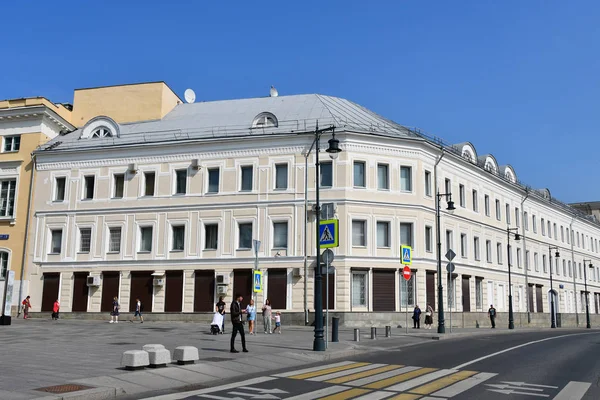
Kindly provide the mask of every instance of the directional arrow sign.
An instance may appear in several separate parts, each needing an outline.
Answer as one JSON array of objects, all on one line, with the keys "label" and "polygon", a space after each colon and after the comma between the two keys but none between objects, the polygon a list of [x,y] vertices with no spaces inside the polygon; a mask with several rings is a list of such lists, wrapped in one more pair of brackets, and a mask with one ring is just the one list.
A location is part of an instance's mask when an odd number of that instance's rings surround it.
[{"label": "directional arrow sign", "polygon": [[504,381],[500,382],[502,383],[515,386],[528,386],[544,388],[557,389],[559,388],[556,386],[552,386],[535,384],[531,384],[523,382],[515,382]]},{"label": "directional arrow sign", "polygon": [[549,395],[543,394],[525,392],[521,392],[513,390],[508,390],[490,389],[486,389],[489,391],[495,392],[508,395],[523,395],[539,397],[549,397]]},{"label": "directional arrow sign", "polygon": [[448,261],[452,261],[455,257],[456,256],[455,252],[451,249],[449,249],[445,255]]},{"label": "directional arrow sign", "polygon": [[284,394],[289,392],[276,388],[271,389],[259,388],[250,387],[244,386],[246,387],[241,387],[238,389],[257,391],[261,393],[270,394]]},{"label": "directional arrow sign", "polygon": [[512,390],[516,389],[517,390],[527,390],[532,391],[543,392],[543,389],[533,388],[514,386],[509,385],[511,384],[487,384],[487,386],[493,387],[493,388],[505,390],[505,389]]}]

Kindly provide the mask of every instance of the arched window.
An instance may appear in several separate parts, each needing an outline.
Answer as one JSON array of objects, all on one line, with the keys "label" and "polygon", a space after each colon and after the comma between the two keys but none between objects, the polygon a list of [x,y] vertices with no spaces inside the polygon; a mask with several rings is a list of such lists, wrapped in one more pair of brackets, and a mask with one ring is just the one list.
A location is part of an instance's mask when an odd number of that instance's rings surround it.
[{"label": "arched window", "polygon": [[104,126],[100,126],[102,127],[99,127],[93,131],[91,137],[94,138],[100,138],[111,137],[113,136],[112,131],[108,128]]},{"label": "arched window", "polygon": [[9,253],[5,251],[0,251],[0,277],[4,279],[6,279],[8,266]]},{"label": "arched window", "polygon": [[256,116],[252,124],[252,128],[263,128],[276,127],[278,126],[278,122],[277,118],[273,114],[266,112],[265,112]]}]

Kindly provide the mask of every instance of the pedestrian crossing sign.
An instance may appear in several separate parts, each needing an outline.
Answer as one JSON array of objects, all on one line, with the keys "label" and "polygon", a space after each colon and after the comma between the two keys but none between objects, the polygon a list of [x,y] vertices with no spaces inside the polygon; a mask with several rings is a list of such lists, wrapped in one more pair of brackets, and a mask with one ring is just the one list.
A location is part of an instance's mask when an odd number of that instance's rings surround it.
[{"label": "pedestrian crossing sign", "polygon": [[263,276],[262,271],[257,270],[253,270],[253,292],[256,293],[261,293],[263,290]]},{"label": "pedestrian crossing sign", "polygon": [[412,263],[412,250],[411,246],[407,246],[403,245],[401,247],[401,263],[405,265],[411,265]]},{"label": "pedestrian crossing sign", "polygon": [[319,240],[321,248],[331,248],[339,246],[338,241],[339,237],[338,232],[338,224],[339,220],[335,219],[320,221],[319,234]]}]

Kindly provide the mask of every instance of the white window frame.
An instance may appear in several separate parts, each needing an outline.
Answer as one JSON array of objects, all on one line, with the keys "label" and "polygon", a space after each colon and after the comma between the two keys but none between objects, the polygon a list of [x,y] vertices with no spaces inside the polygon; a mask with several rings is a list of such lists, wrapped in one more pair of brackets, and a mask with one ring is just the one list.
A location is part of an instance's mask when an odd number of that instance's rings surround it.
[{"label": "white window frame", "polygon": [[[67,186],[68,181],[68,177],[65,175],[55,175],[57,176],[53,176],[53,191],[52,196],[53,202],[58,203],[62,203],[66,201],[67,201],[68,195],[68,184]],[[58,191],[58,180],[60,179],[64,179],[64,190],[63,197],[62,201],[57,199]]]},{"label": "white window frame", "polygon": [[[168,246],[169,252],[175,252],[173,253],[182,252],[186,252],[186,245],[188,241],[188,235],[189,233],[187,227],[187,223],[184,221],[169,221],[170,230],[169,241]],[[175,228],[180,228],[178,227],[183,227],[183,231],[184,235],[183,240],[183,249],[174,249],[175,239]]]},{"label": "white window frame", "polygon": [[[184,196],[188,194],[189,184],[189,171],[187,167],[174,167],[172,174],[173,183],[172,188],[172,196]],[[178,173],[185,172],[186,177],[185,178],[185,187],[182,193],[178,192]],[[155,191],[156,189],[156,174],[155,176]],[[208,176],[208,171],[207,174]]]},{"label": "white window frame", "polygon": [[424,173],[424,188],[425,196],[428,197],[432,197],[432,192],[431,177],[431,173],[429,170],[425,170]]},{"label": "white window frame", "polygon": [[[141,172],[142,176],[142,179],[139,179],[142,181],[142,185],[140,193],[142,195],[139,197],[156,197],[157,189],[158,174],[156,170],[146,170]],[[154,188],[153,193],[150,195],[146,194],[147,184],[147,175],[145,174],[153,174],[154,176]]]},{"label": "white window frame", "polygon": [[[222,170],[221,166],[208,166],[206,169],[206,189],[205,193],[208,195],[216,195],[220,193],[221,193],[222,189]],[[217,191],[210,191],[210,178],[211,172],[214,172],[215,170],[218,174]]]},{"label": "white window frame", "polygon": [[[117,254],[121,253],[122,248],[123,244],[123,238],[124,226],[120,225],[108,225],[107,228],[107,246],[106,250],[107,254]],[[119,250],[118,251],[114,250],[111,250],[111,229],[119,229],[120,231],[119,246]]]},{"label": "white window frame", "polygon": [[[120,199],[124,199],[126,196],[126,173],[124,172],[113,172],[112,175],[111,184],[111,199],[119,200]],[[123,180],[122,197],[116,197],[117,187],[117,176],[122,176]]]},{"label": "white window frame", "polygon": [[[390,165],[387,163],[377,163],[377,190],[384,191],[389,191],[390,189]],[[380,187],[380,167],[384,167],[385,169],[386,176],[385,177],[385,187]]]},{"label": "white window frame", "polygon": [[[362,189],[366,188],[368,186],[367,171],[368,167],[367,166],[367,162],[363,160],[353,160],[352,165],[352,182],[353,188],[357,188]],[[362,164],[363,168],[363,185],[361,186],[357,186],[356,183],[355,175],[355,171],[354,169],[356,164]]]},{"label": "white window frame", "polygon": [[[95,200],[97,197],[97,191],[98,181],[97,177],[95,173],[82,173],[82,187],[81,200],[84,201],[88,201]],[[93,191],[91,199],[86,197],[87,191],[87,187],[86,178],[89,177],[93,177],[94,179]]]},{"label": "white window frame", "polygon": [[[366,270],[350,270],[350,278],[351,298],[350,300],[352,311],[357,311],[361,310],[368,311],[369,309],[369,287],[370,289],[369,277],[370,273]],[[364,304],[355,305],[354,300],[356,295],[354,287],[354,275],[359,275],[364,277]]]},{"label": "white window frame", "polygon": [[[21,140],[21,135],[7,135],[3,137],[2,146],[2,153],[15,153],[19,151],[20,150]],[[11,139],[11,148],[12,149],[8,150],[5,149],[7,142],[8,139]],[[15,150],[15,138],[19,138],[19,148]]]},{"label": "white window frame", "polygon": [[[236,233],[236,249],[239,250],[245,251],[246,250],[251,250],[253,245],[253,241],[255,237],[255,233],[254,229],[256,224],[254,220],[237,220],[236,222],[237,226]],[[246,225],[248,224],[252,225],[251,226],[251,237],[250,242],[248,247],[241,247],[241,225]]]},{"label": "white window frame", "polygon": [[[412,193],[413,191],[413,167],[408,165],[401,165],[400,168],[400,191],[406,193]],[[408,184],[409,188],[408,189],[404,189],[402,188],[403,184],[402,172],[404,169],[408,169]]]},{"label": "white window frame", "polygon": [[[387,249],[391,248],[391,222],[388,220],[377,220],[375,225],[376,243],[377,248],[383,249]],[[378,228],[379,224],[385,224],[387,225],[386,234],[387,235],[386,239],[386,244],[382,246],[379,245],[379,230]]]},{"label": "white window frame", "polygon": [[[156,232],[155,226],[152,222],[148,224],[138,224],[137,231],[137,253],[145,254],[149,254],[153,252],[155,249],[155,245],[154,241],[155,237],[155,230]],[[145,228],[151,228],[152,232],[151,239],[151,249],[149,250],[142,250],[142,229],[144,229]]]},{"label": "white window frame", "polygon": [[[272,250],[286,250],[290,249],[290,242],[291,234],[290,236],[291,230],[291,224],[289,219],[272,219],[271,222],[271,230]],[[283,246],[275,246],[275,224],[280,224],[285,222],[286,226],[286,246],[282,247]]]},{"label": "white window frame", "polygon": [[[80,254],[88,254],[92,253],[93,241],[93,236],[94,230],[92,226],[90,225],[78,225],[77,228],[77,238],[76,245],[77,253]],[[82,250],[81,245],[82,247],[82,229],[88,229],[90,232],[90,238],[89,249],[86,251]]]},{"label": "white window frame", "polygon": [[[276,161],[278,162],[274,162],[273,166],[274,170],[273,179],[273,189],[277,191],[284,191],[290,189],[290,163],[286,161]],[[278,166],[279,167],[284,166],[285,164],[286,170],[286,183],[285,187],[277,187]]]},{"label": "white window frame", "polygon": [[[352,247],[360,248],[364,248],[367,247],[368,243],[368,224],[366,219],[358,218],[353,218],[351,221],[351,243]],[[354,241],[354,225],[355,221],[357,223],[361,223],[363,228],[362,230],[363,232],[363,243],[361,244],[355,244]]]}]

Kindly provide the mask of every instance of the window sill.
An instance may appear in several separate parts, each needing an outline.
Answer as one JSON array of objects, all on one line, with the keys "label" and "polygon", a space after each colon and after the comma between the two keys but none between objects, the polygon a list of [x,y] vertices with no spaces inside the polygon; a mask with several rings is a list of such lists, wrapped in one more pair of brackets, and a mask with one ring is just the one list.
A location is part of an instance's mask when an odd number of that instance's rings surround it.
[{"label": "window sill", "polygon": [[378,192],[379,191],[389,192],[391,190],[388,188],[377,188]]},{"label": "window sill", "polygon": [[274,188],[274,191],[286,191],[290,189],[286,187],[287,188]]},{"label": "window sill", "polygon": [[385,250],[389,250],[392,248],[389,246],[378,246],[377,249]]},{"label": "window sill", "polygon": [[137,254],[151,254],[152,251],[148,251],[144,250],[145,251],[138,251]]},{"label": "window sill", "polygon": [[410,194],[414,193],[413,192],[413,190],[400,190],[401,193]]},{"label": "window sill", "polygon": [[62,254],[60,253],[48,253],[48,255],[53,255],[53,256]]},{"label": "window sill", "polygon": [[52,203],[55,204],[65,203],[65,200],[63,199],[61,200],[53,200]]},{"label": "window sill", "polygon": [[321,189],[331,189],[334,187],[331,185],[323,186],[321,185],[318,187]]},{"label": "window sill", "polygon": [[365,245],[352,245],[353,248],[365,249],[368,247]]},{"label": "window sill", "polygon": [[78,255],[85,254],[90,254],[90,251],[78,251],[77,253]]},{"label": "window sill", "polygon": [[214,251],[216,251],[219,249],[215,248],[206,248],[202,250],[205,252]]},{"label": "window sill", "polygon": [[366,186],[353,186],[354,189],[366,189]]},{"label": "window sill", "polygon": [[174,193],[171,195],[179,197],[183,197],[188,193]]},{"label": "window sill", "polygon": [[236,249],[236,251],[249,251],[253,249],[250,248],[240,248]]},{"label": "window sill", "polygon": [[118,254],[121,252],[119,251],[108,251],[107,254]]},{"label": "window sill", "polygon": [[426,250],[426,253],[433,253],[433,251],[431,250]]},{"label": "window sill", "polygon": [[272,251],[283,250],[288,250],[288,248],[286,247],[274,247],[273,246]]},{"label": "window sill", "polygon": [[170,250],[170,253],[183,253],[184,251],[184,249],[174,249]]},{"label": "window sill", "polygon": [[217,195],[220,193],[218,192],[206,192],[205,195],[210,195],[208,196],[213,195]]},{"label": "window sill", "polygon": [[123,200],[124,197],[111,197],[110,201],[111,200]]},{"label": "window sill", "polygon": [[90,202],[94,200],[94,198],[84,198],[79,200],[82,202]]},{"label": "window sill", "polygon": [[2,152],[3,154],[12,153],[17,153],[20,151],[18,150],[8,150],[10,151],[3,150]]}]

